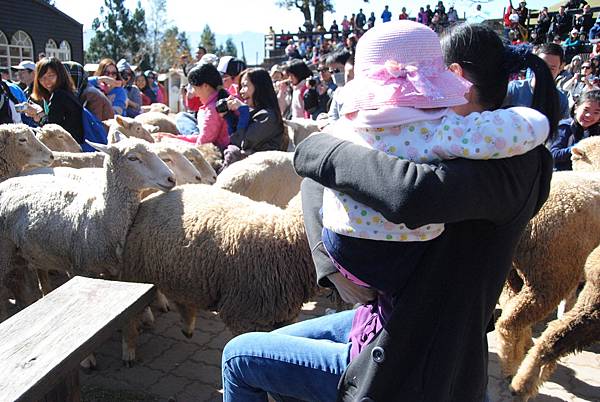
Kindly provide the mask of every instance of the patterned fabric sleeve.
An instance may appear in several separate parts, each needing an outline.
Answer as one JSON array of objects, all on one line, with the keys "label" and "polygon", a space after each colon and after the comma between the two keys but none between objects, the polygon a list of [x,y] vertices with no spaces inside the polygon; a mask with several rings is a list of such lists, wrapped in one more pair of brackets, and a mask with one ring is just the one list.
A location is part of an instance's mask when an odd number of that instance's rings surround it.
[{"label": "patterned fabric sleeve", "polygon": [[[441,159],[449,159],[455,157],[459,157],[471,159],[498,159],[523,154],[544,143],[549,133],[549,124],[547,119],[544,115],[533,109],[522,107],[514,107],[507,109],[502,109],[491,112],[473,113],[467,116],[452,114],[442,119],[441,123],[437,126],[432,136],[431,152]],[[425,130],[416,124],[416,129]]]}]

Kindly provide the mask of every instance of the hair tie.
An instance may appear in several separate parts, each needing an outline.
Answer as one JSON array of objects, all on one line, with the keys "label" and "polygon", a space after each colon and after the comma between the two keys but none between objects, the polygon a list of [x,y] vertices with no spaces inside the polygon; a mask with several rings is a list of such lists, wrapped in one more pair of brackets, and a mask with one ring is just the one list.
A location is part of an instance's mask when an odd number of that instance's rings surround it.
[{"label": "hair tie", "polygon": [[504,51],[504,62],[502,66],[505,71],[509,74],[517,73],[524,68],[528,66],[527,59],[530,54],[532,50],[532,45],[522,44],[520,45],[511,45],[505,46]]}]

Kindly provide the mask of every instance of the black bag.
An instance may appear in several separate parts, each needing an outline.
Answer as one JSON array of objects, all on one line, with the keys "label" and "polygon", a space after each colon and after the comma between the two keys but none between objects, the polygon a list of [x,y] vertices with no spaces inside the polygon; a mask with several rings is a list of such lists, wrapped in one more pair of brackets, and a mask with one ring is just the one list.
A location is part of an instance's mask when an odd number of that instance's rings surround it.
[{"label": "black bag", "polygon": [[312,113],[318,106],[319,100],[319,96],[317,90],[313,88],[309,88],[309,89],[305,91],[303,98],[304,102],[304,108],[306,112]]},{"label": "black bag", "polygon": [[13,102],[13,104],[17,104],[18,102],[11,92],[9,87],[4,81],[0,79],[0,124],[9,124],[14,122],[9,102]]}]

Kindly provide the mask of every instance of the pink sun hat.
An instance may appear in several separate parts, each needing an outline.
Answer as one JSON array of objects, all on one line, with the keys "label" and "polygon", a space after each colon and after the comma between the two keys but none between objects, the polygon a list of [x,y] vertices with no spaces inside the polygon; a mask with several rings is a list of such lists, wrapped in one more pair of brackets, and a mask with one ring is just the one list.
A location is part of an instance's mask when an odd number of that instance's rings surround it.
[{"label": "pink sun hat", "polygon": [[422,109],[453,107],[467,103],[465,96],[472,84],[466,80],[448,71],[444,63],[439,38],[431,29],[422,24],[407,20],[402,20],[378,25],[365,33],[358,42],[355,55],[354,79],[345,85],[344,90],[342,113],[346,114],[361,110],[370,110],[388,107],[412,107]]}]

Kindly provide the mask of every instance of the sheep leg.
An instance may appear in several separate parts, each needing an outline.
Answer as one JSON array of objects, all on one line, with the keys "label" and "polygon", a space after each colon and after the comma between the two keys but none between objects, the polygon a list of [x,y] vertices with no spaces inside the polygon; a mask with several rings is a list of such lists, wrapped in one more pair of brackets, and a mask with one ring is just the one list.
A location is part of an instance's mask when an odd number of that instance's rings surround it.
[{"label": "sheep leg", "polygon": [[126,326],[123,330],[122,341],[122,360],[124,365],[128,367],[133,367],[136,357],[135,352],[137,344],[137,340],[139,336],[136,319],[133,319],[128,322]]},{"label": "sheep leg", "polygon": [[537,394],[539,386],[550,377],[556,366],[558,359],[568,354],[581,349],[595,342],[600,340],[600,286],[589,281],[582,291],[573,309],[566,313],[564,317],[551,322],[524,359],[511,383],[511,388],[514,394],[526,400],[533,397]]},{"label": "sheep leg", "polygon": [[80,362],[80,367],[83,369],[88,370],[92,370],[96,368],[97,366],[97,361],[94,353],[89,354],[84,360]]},{"label": "sheep leg", "polygon": [[165,313],[170,311],[169,301],[168,300],[166,296],[160,290],[156,290],[156,297],[154,303],[155,307],[157,307],[160,311],[165,312]]},{"label": "sheep leg", "polygon": [[180,303],[176,303],[179,312],[181,317],[182,323],[183,328],[182,329],[182,333],[188,338],[192,338],[195,327],[196,319],[197,316],[195,307],[190,305]]},{"label": "sheep leg", "polygon": [[144,310],[141,316],[141,323],[145,326],[149,327],[153,327],[155,322],[155,319],[151,309],[148,305]]}]

